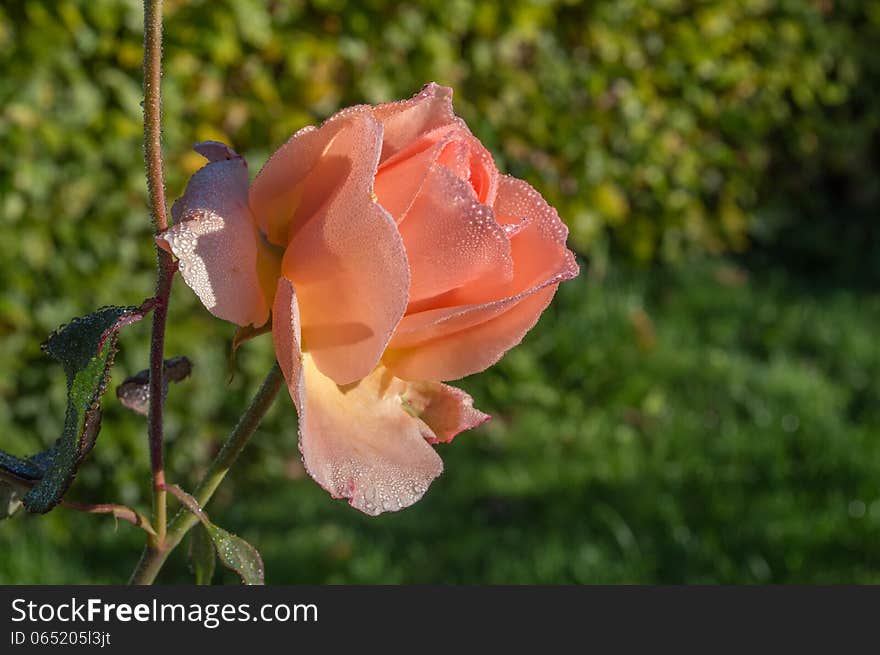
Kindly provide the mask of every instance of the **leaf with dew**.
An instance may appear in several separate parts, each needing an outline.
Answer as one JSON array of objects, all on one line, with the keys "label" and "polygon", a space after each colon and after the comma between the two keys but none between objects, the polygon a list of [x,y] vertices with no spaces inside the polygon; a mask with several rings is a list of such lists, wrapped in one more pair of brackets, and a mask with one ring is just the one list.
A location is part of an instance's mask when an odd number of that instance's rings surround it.
[{"label": "leaf with dew", "polygon": [[236,573],[245,585],[264,585],[264,566],[262,558],[257,549],[240,537],[217,526],[208,519],[207,515],[194,498],[176,485],[169,485],[165,488],[176,497],[192,513],[198,518],[210,538],[218,558],[223,565]]},{"label": "leaf with dew", "polygon": [[21,498],[21,502],[30,513],[45,513],[55,507],[61,500],[73,481],[82,462],[94,446],[101,426],[101,398],[107,387],[117,348],[118,332],[120,328],[138,320],[152,307],[148,301],[139,307],[105,307],[89,315],[74,319],[54,332],[42,346],[44,351],[61,365],[67,375],[67,407],[61,436],[49,449],[26,458],[0,453],[0,472],[30,488]]}]

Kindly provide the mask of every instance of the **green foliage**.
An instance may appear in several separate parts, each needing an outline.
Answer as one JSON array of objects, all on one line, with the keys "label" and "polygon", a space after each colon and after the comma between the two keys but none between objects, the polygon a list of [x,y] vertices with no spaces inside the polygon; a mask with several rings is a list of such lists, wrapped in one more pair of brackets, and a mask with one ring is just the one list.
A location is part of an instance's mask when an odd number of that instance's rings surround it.
[{"label": "green foliage", "polygon": [[877,228],[880,211],[880,137],[880,36],[880,1],[838,0],[833,4],[838,30],[849,39],[847,54],[858,72],[858,84],[850,91],[849,100],[818,115],[808,114],[795,117],[793,123],[776,144],[777,153],[769,174],[773,182],[756,214],[753,229],[754,243],[769,250],[770,256],[786,265],[825,279],[833,277],[842,282],[870,287],[880,282],[880,232]]},{"label": "green foliage", "polygon": [[[432,0],[416,3],[334,1],[169,0],[166,4],[165,132],[170,194],[175,197],[201,160],[188,146],[205,138],[223,139],[248,156],[253,171],[300,126],[320,120],[343,105],[407,97],[431,79],[455,87],[458,110],[508,171],[531,180],[549,197],[572,227],[574,243],[587,251],[609,233],[622,251],[638,259],[675,258],[694,247],[712,250],[743,247],[776,150],[792,143],[805,158],[818,158],[823,130],[847,130],[849,142],[865,144],[878,127],[876,110],[870,122],[842,123],[828,109],[869,98],[876,108],[875,84],[878,0],[811,2],[799,0],[548,0]],[[150,261],[143,243],[115,236],[144,234],[143,186],[140,174],[140,2],[130,1],[60,0],[51,4],[32,0],[0,9],[0,49],[4,54],[0,94],[3,116],[4,220],[18,226],[25,246],[17,257],[26,270],[59,275],[59,264],[47,244],[82,253],[82,225],[101,232],[91,249],[107,258],[75,257],[77,273],[120,272]],[[779,166],[798,167],[799,160],[784,157]],[[28,276],[10,265],[16,279]]]}]

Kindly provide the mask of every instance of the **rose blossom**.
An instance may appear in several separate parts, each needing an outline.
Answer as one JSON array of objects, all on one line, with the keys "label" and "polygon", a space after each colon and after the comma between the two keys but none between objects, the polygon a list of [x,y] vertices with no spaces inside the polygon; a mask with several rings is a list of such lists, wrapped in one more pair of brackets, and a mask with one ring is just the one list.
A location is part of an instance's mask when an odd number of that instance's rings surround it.
[{"label": "rose blossom", "polygon": [[442,383],[484,370],[522,339],[549,303],[559,283],[578,274],[575,258],[565,245],[567,230],[555,211],[527,182],[499,174],[489,153],[452,110],[452,89],[430,84],[408,101],[343,109],[319,127],[302,128],[271,157],[250,186],[245,160],[223,144],[208,142],[195,146],[209,161],[193,178],[172,211],[177,224],[158,236],[158,243],[178,257],[182,277],[214,315],[242,326],[262,326],[270,319],[276,354],[299,414],[299,444],[308,473],[335,497],[348,498],[351,505],[368,514],[400,509],[417,501],[442,470],[442,462],[430,444],[445,442],[490,418],[474,408],[468,394]]}]

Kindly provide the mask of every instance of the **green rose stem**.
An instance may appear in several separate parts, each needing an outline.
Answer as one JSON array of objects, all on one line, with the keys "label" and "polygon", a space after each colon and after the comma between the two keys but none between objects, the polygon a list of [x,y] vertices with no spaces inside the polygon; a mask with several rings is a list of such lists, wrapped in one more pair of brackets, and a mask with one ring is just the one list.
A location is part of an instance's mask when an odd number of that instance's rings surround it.
[{"label": "green rose stem", "polygon": [[[284,379],[277,361],[265,378],[251,402],[192,494],[201,508],[207,504],[227,473],[254,433],[282,387]],[[188,531],[197,523],[198,518],[186,508],[181,508],[170,523],[163,541],[156,543],[149,542],[130,580],[131,584],[152,584],[165,562],[168,556],[180,542]]]},{"label": "green rose stem", "polygon": [[[153,316],[150,356],[150,396],[148,414],[148,434],[152,476],[153,506],[153,523],[156,533],[148,538],[148,547],[160,547],[165,540],[167,519],[163,443],[163,371],[165,331],[170,293],[175,269],[175,265],[170,255],[157,246],[157,261],[158,271],[155,297],[157,301]],[[164,175],[161,148],[161,87],[162,27],[162,0],[144,0],[144,146],[147,181],[154,231],[159,232],[168,228],[168,222],[164,188]]]}]

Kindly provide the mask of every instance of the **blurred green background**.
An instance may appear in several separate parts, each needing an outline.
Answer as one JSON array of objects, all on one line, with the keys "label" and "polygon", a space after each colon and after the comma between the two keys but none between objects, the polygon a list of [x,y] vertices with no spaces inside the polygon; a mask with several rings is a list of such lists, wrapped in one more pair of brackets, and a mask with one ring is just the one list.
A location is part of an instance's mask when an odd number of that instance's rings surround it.
[{"label": "blurred green background", "polygon": [[[170,199],[203,160],[188,149],[197,139],[223,139],[247,156],[252,173],[298,127],[321,120],[343,105],[408,97],[430,79],[455,87],[457,109],[507,172],[530,180],[561,211],[583,265],[523,344],[492,369],[460,383],[495,420],[441,448],[447,470],[418,505],[402,512],[368,519],[328,496],[302,473],[292,403],[282,396],[209,508],[212,519],[260,548],[270,583],[880,583],[880,236],[880,0],[430,0],[420,3],[379,0],[166,0],[165,148]],[[20,454],[37,451],[58,437],[64,410],[64,377],[38,346],[56,325],[105,304],[134,304],[151,294],[154,276],[141,147],[141,7],[133,0],[4,0],[0,5],[0,281],[0,448]],[[233,329],[204,312],[187,288],[175,285],[167,353],[189,355],[195,376],[168,396],[168,453],[171,479],[189,488],[233,424],[273,358],[266,336],[245,345],[230,383],[226,358]],[[58,508],[45,517],[18,514],[0,525],[0,583],[114,583],[126,581],[143,545],[140,530]],[[105,399],[104,432],[68,497],[89,502],[116,501],[149,508],[144,420],[123,410],[111,392]],[[115,380],[146,367],[148,325],[125,330]],[[182,547],[159,580],[191,581]]]}]

